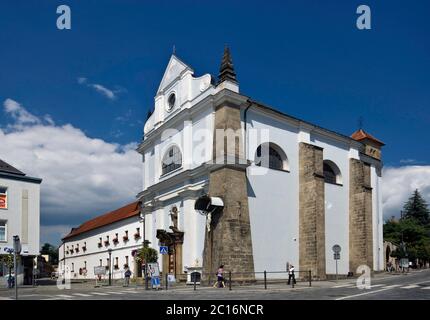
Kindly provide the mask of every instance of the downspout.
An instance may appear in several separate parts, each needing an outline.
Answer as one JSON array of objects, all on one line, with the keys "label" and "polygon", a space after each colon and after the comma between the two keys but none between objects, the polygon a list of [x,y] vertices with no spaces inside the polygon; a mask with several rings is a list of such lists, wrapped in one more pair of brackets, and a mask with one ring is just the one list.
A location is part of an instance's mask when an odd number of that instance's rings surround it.
[{"label": "downspout", "polygon": [[248,154],[247,156],[248,147],[247,149],[248,144],[247,131],[247,113],[249,109],[250,109],[253,104],[252,100],[248,99],[247,102],[248,102],[248,106],[245,108],[244,115],[244,133],[245,137],[244,150],[244,155],[247,160]]}]

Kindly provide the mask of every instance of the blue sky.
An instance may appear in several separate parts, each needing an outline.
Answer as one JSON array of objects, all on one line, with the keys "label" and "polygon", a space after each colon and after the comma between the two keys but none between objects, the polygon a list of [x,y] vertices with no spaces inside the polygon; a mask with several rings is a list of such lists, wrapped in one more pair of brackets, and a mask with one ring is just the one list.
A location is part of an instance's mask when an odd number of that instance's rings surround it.
[{"label": "blue sky", "polygon": [[[230,45],[242,93],[294,116],[347,135],[357,130],[359,117],[363,117],[365,129],[386,143],[383,153],[385,166],[429,165],[430,151],[424,139],[430,123],[430,42],[430,3],[426,1],[333,1],[296,0],[292,1],[134,1],[130,0],[42,1],[0,1],[0,102],[13,99],[36,117],[50,116],[58,126],[69,124],[80,130],[88,137],[121,146],[140,141],[147,112],[153,105],[153,99],[174,45],[178,55],[199,74],[209,73],[217,75],[224,45]],[[69,5],[72,13],[72,29],[60,31],[56,27],[56,7],[61,4]],[[368,4],[372,11],[372,30],[356,29],[356,10],[359,4]],[[0,128],[10,126],[11,116],[2,112],[0,116]],[[65,218],[67,226],[80,220]],[[42,217],[42,223],[49,225],[52,220]],[[5,159],[8,149],[0,154]]]}]

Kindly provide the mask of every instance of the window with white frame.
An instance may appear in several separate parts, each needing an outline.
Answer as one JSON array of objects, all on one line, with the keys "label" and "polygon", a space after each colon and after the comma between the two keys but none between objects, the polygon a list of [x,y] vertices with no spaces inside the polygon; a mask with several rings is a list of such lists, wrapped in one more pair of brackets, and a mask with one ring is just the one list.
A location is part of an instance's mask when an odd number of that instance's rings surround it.
[{"label": "window with white frame", "polygon": [[0,220],[0,241],[2,242],[6,242],[7,240],[7,221],[3,220]]},{"label": "window with white frame", "polygon": [[169,148],[165,153],[162,160],[162,175],[164,175],[177,169],[181,167],[182,167],[182,155],[179,148],[175,145]]},{"label": "window with white frame", "polygon": [[0,209],[7,209],[8,207],[7,191],[7,187],[0,186]]}]

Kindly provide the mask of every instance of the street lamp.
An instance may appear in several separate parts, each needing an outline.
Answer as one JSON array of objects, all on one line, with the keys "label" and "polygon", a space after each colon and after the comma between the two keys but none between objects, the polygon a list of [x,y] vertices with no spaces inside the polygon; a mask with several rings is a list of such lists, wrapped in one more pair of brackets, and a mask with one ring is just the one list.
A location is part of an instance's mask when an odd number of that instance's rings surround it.
[{"label": "street lamp", "polygon": [[[142,222],[143,226],[143,248],[147,247],[146,246],[146,242],[145,219],[145,215],[142,211],[140,217],[141,218],[140,222]],[[147,269],[147,262],[145,258],[145,263],[143,267],[144,267],[143,274],[145,282],[145,290],[149,290],[148,285]]]},{"label": "street lamp", "polygon": [[111,259],[112,249],[108,249],[109,257],[109,286],[111,286],[111,280],[112,276],[111,269]]}]

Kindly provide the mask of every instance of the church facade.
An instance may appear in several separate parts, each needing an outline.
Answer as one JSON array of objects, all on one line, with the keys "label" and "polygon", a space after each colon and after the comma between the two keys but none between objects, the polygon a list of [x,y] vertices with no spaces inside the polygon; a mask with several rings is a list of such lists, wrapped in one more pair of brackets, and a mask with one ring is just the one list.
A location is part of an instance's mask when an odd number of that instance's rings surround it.
[{"label": "church facade", "polygon": [[[143,190],[136,196],[141,203],[141,214],[145,222],[145,236],[152,247],[168,246],[168,253],[159,259],[161,270],[176,275],[201,269],[204,276],[213,274],[222,263],[228,271],[243,272],[245,278],[261,277],[255,272],[270,271],[285,271],[287,263],[292,264],[300,271],[311,271],[314,278],[324,279],[336,273],[336,261],[333,255],[333,246],[338,245],[341,249],[337,262],[338,274],[357,273],[358,266],[365,265],[375,271],[384,269],[382,221],[381,174],[382,168],[381,154],[382,142],[360,128],[349,137],[290,116],[241,94],[229,51],[226,47],[217,80],[208,74],[195,78],[193,69],[175,55],[171,57],[155,97],[155,106],[144,127],[144,137],[138,148],[143,160]],[[211,206],[211,199],[217,203]]]}]

